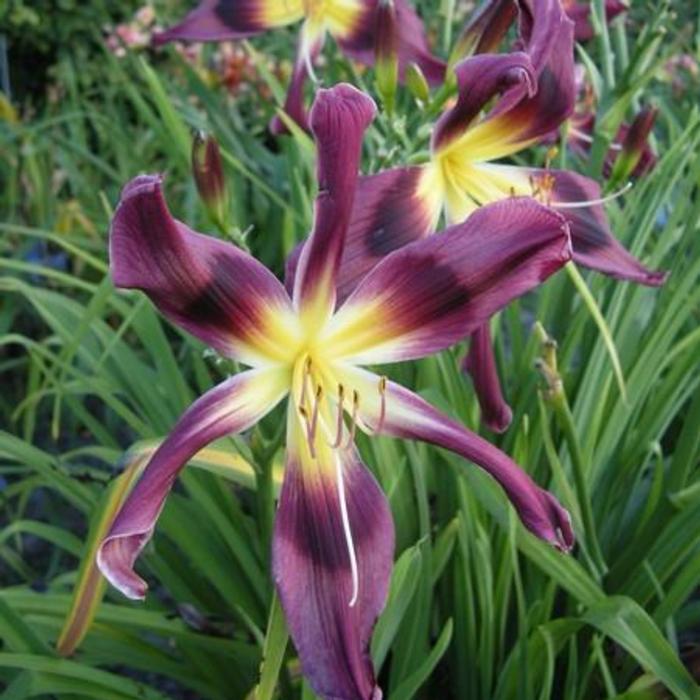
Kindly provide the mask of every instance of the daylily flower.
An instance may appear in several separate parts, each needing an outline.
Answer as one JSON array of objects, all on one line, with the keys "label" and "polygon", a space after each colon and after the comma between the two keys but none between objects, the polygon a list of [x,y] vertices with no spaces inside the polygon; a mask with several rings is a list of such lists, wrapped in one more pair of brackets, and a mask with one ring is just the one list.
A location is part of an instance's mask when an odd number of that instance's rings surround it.
[{"label": "daylily flower", "polygon": [[[650,172],[656,164],[656,157],[650,146],[648,138],[656,118],[657,110],[652,108],[643,108],[636,115],[631,125],[626,122],[621,124],[606,154],[603,166],[603,173],[607,179],[617,167],[619,176],[614,179],[619,182],[628,177],[638,178]],[[593,143],[596,124],[596,99],[591,83],[586,79],[585,68],[578,63],[575,67],[576,103],[574,111],[567,123],[566,132],[566,143],[569,149],[580,158],[584,160],[588,158]],[[559,143],[560,135],[558,127],[543,138],[542,143]],[[623,155],[624,161],[616,165]]]},{"label": "daylily flower", "polygon": [[326,699],[367,700],[380,698],[367,648],[372,627],[385,602],[394,548],[393,524],[386,498],[354,447],[355,430],[420,440],[447,448],[482,467],[500,483],[527,529],[564,551],[573,545],[569,514],[501,451],[437,410],[408,389],[362,367],[419,358],[443,350],[480,325],[513,298],[533,288],[570,259],[570,240],[564,218],[530,199],[516,199],[486,207],[462,224],[391,254],[367,274],[351,296],[338,306],[337,280],[347,229],[352,215],[362,137],[376,110],[372,100],[349,85],[319,91],[309,117],[317,145],[319,186],[313,230],[300,257],[292,294],[259,261],[232,245],[195,232],[171,216],[163,198],[161,176],[139,176],[125,187],[110,230],[110,266],[116,286],[143,290],[166,317],[222,353],[250,367],[213,388],[187,410],[154,455],[98,550],[98,566],[112,584],[130,598],[143,598],[147,585],[133,570],[134,562],[152,535],[157,518],[180,470],[207,442],[249,429],[282,400],[288,398],[286,468],[274,530],[272,562],[275,581],[304,672],[316,692]]},{"label": "daylily flower", "polygon": [[[303,90],[307,75],[313,75],[313,64],[322,47],[326,34],[330,34],[344,53],[352,59],[367,65],[374,65],[376,48],[377,18],[379,0],[202,0],[198,6],[179,24],[154,37],[154,43],[161,44],[176,40],[199,41],[217,41],[250,37],[268,30],[283,27],[303,20],[294,67],[283,110],[304,129],[308,129]],[[421,20],[406,0],[395,0],[399,75],[403,76],[406,66],[412,62],[417,63],[431,84],[440,84],[444,78],[445,64],[430,53]],[[271,124],[273,131],[280,133],[286,130],[283,122],[276,117]]]},{"label": "daylily flower", "polygon": [[[592,10],[591,2],[580,2],[577,0],[562,0],[562,4],[569,18],[573,20],[575,25],[574,36],[575,40],[579,42],[590,40],[594,35],[593,26],[590,19]],[[615,17],[628,10],[628,6],[620,0],[605,0],[604,4],[605,8],[606,22],[611,22]]]},{"label": "daylily flower", "polygon": [[[648,270],[611,235],[599,186],[595,181],[567,170],[517,166],[495,162],[537,143],[570,116],[574,103],[573,24],[565,15],[558,0],[524,0],[519,3],[522,52],[475,55],[460,62],[455,69],[459,90],[457,103],[436,122],[432,136],[430,161],[424,165],[400,167],[360,179],[338,284],[343,299],[375,264],[386,254],[436,231],[443,211],[450,222],[460,222],[483,205],[517,196],[531,196],[561,212],[570,224],[575,262],[609,275],[649,285],[662,285],[666,273]],[[472,374],[485,423],[494,431],[503,431],[509,424],[511,411],[501,395],[487,325],[472,342],[473,350],[464,368]],[[294,255],[288,264],[288,275],[293,275]],[[495,98],[495,102],[485,116],[479,115]],[[488,231],[481,236],[487,245]]]}]

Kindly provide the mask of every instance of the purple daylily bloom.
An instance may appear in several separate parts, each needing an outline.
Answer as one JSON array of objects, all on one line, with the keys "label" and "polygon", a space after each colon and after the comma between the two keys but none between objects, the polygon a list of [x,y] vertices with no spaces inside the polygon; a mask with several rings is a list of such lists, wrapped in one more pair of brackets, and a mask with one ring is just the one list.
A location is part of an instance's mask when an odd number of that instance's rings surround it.
[{"label": "purple daylily bloom", "polygon": [[[175,40],[198,41],[219,41],[249,37],[303,20],[294,67],[283,111],[303,128],[309,130],[303,92],[304,85],[327,34],[332,36],[342,51],[353,60],[372,66],[375,61],[377,22],[379,0],[203,0],[179,24],[155,36],[154,43],[161,44]],[[445,63],[432,55],[428,46],[422,22],[407,0],[394,0],[398,34],[396,38],[399,73],[401,78],[407,66],[414,61],[419,66],[431,84],[440,84],[444,77]],[[276,116],[271,125],[276,134],[286,130],[283,122]]]},{"label": "purple daylily bloom", "polygon": [[482,208],[466,222],[450,228],[441,236],[414,242],[385,257],[340,304],[338,282],[348,226],[352,218],[363,133],[376,112],[373,100],[349,85],[341,85],[319,92],[310,113],[310,125],[317,144],[319,190],[312,233],[299,257],[291,295],[268,269],[248,254],[220,240],[194,232],[171,216],[164,201],[161,176],[139,176],[125,187],[110,230],[110,265],[116,286],[143,290],[165,316],[220,352],[250,367],[202,395],[183,415],[152,458],[98,550],[97,563],[110,582],[131,598],[144,598],[147,586],[132,567],[151,536],[166,498],[180,470],[207,442],[250,428],[282,400],[288,399],[286,468],[274,530],[272,565],[275,582],[304,671],[316,693],[327,699],[366,700],[381,698],[368,652],[370,634],[386,598],[394,547],[393,523],[386,498],[354,447],[355,430],[420,440],[447,448],[485,469],[500,483],[526,528],[539,537],[566,552],[574,542],[568,514],[549,493],[539,488],[509,457],[402,386],[362,368],[367,364],[377,365],[422,357],[446,348],[481,325],[509,301],[533,288],[571,259],[570,237],[563,217],[530,199],[513,199]]},{"label": "purple daylily bloom", "polygon": [[[610,177],[616,167],[624,171],[626,177],[638,178],[648,174],[656,165],[656,157],[649,142],[649,137],[657,115],[656,108],[645,107],[636,114],[631,124],[625,122],[621,124],[606,154],[603,166],[603,173],[606,178]],[[578,63],[575,67],[575,82],[577,96],[575,110],[567,122],[566,141],[568,148],[583,161],[588,158],[593,143],[596,124],[596,99],[591,83],[586,79],[585,68]],[[543,138],[541,143],[556,144],[560,141],[559,127]],[[617,161],[622,159],[622,164],[616,165]]]},{"label": "purple daylily bloom", "polygon": [[[516,196],[530,196],[561,212],[570,224],[575,262],[617,278],[654,286],[662,285],[667,274],[647,269],[612,236],[603,206],[600,187],[594,180],[567,170],[524,167],[493,162],[538,143],[571,116],[576,96],[573,56],[573,25],[557,0],[519,0],[519,51],[505,54],[477,54],[460,62],[455,69],[459,89],[457,103],[437,120],[432,137],[430,162],[423,166],[400,167],[361,178],[338,281],[339,290],[346,295],[383,256],[436,231],[443,210],[449,222],[460,222],[484,205]],[[505,430],[511,414],[498,385],[492,351],[484,342],[485,328],[480,339],[473,339],[479,350],[471,352],[467,367],[474,380],[485,421],[493,431]],[[294,256],[288,266],[288,276],[293,276]],[[481,111],[495,99],[492,107],[483,116]]]},{"label": "purple daylily bloom", "polygon": [[[562,4],[569,18],[573,21],[575,26],[574,35],[575,40],[579,42],[588,41],[594,36],[594,32],[590,17],[592,9],[590,1],[586,2],[580,2],[577,0],[562,0]],[[606,22],[611,22],[615,17],[628,10],[628,6],[620,0],[605,0],[605,8]]]}]

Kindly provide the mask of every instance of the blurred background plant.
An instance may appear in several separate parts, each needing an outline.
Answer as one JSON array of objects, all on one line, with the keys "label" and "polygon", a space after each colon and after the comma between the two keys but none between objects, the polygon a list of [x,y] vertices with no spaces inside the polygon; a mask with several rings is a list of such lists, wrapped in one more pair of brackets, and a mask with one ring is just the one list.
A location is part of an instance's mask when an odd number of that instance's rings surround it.
[{"label": "blurred background plant", "polygon": [[[165,171],[175,214],[200,230],[218,231],[198,197],[189,164],[193,132],[213,133],[221,145],[229,197],[229,227],[218,234],[240,239],[281,276],[285,256],[310,228],[314,150],[304,133],[273,139],[266,126],[282,100],[293,54],[293,33],[275,32],[250,42],[153,51],[145,45],[153,28],[183,16],[185,2],[55,2],[48,9],[20,0],[0,5],[12,91],[0,99],[0,641],[0,698],[314,698],[302,679],[271,589],[268,549],[280,461],[273,447],[280,417],[274,413],[263,424],[260,443],[230,438],[199,455],[168,504],[141,564],[152,586],[146,604],[132,604],[105,587],[90,564],[96,538],[151,450],[189,402],[232,369],[229,364],[161,320],[140,294],[115,293],[107,273],[106,238],[109,219],[122,185],[140,171]],[[552,159],[598,176],[620,125],[648,103],[659,109],[651,139],[658,164],[608,209],[616,235],[651,267],[670,270],[668,283],[658,291],[581,272],[616,349],[626,392],[620,390],[600,328],[569,277],[562,273],[521,304],[513,304],[494,324],[499,365],[516,418],[504,436],[487,435],[558,494],[573,514],[582,544],[572,557],[563,557],[521,531],[497,487],[478,470],[438,450],[379,439],[360,447],[389,496],[397,528],[396,563],[389,602],[375,633],[371,651],[389,700],[416,698],[698,698],[700,626],[700,330],[700,118],[697,107],[700,26],[695,3],[637,3],[580,47],[577,54],[595,93],[596,124],[587,154],[541,146],[528,153],[528,162]],[[366,141],[364,170],[374,171],[422,154],[427,145],[426,114],[438,107],[400,88],[392,116],[382,111]],[[469,382],[457,369],[465,348],[394,371],[396,376],[478,430],[478,407]],[[417,3],[437,50],[445,56],[472,7],[468,2]],[[319,73],[328,84],[345,78],[373,92],[374,74],[352,66],[329,45]],[[588,511],[595,531],[581,528]]]}]

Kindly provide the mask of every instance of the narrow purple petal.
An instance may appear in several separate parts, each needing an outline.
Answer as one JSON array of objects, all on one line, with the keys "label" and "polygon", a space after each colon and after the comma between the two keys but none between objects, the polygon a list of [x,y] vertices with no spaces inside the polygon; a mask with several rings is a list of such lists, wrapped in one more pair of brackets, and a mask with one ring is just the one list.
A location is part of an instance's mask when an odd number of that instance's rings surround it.
[{"label": "narrow purple petal", "polygon": [[513,505],[525,527],[538,537],[564,551],[569,551],[575,542],[569,514],[551,494],[537,486],[528,474],[499,449],[442,413],[416,394],[393,382],[386,382],[383,411],[376,390],[380,378],[368,371],[347,367],[342,374],[343,383],[360,394],[360,419],[365,430],[395,437],[419,440],[445,448],[480,466],[498,481]]},{"label": "narrow purple petal", "polygon": [[[599,204],[560,209],[570,224],[571,234],[575,261],[582,265],[619,279],[628,280],[651,286],[661,286],[667,277],[667,272],[650,270],[628,252],[612,234],[603,206]],[[529,169],[530,173],[536,178],[548,177],[551,184],[550,201],[555,208],[559,204],[580,203],[598,200],[601,196],[600,186],[594,181],[570,171]]]},{"label": "narrow purple petal", "polygon": [[292,314],[290,300],[283,287],[271,272],[251,256],[230,244],[195,232],[171,216],[162,194],[162,176],[144,175],[136,178],[124,187],[110,230],[110,264],[113,281],[117,287],[139,289],[145,292],[165,316],[222,353],[244,359],[253,365],[257,359],[275,354],[275,344],[269,336],[273,318]]},{"label": "narrow purple petal", "polygon": [[530,97],[537,91],[536,78],[533,67],[527,54],[520,52],[505,54],[489,54],[473,56],[459,63],[455,69],[459,89],[457,104],[442,116],[436,123],[432,139],[432,150],[436,151],[464,132],[487,104],[495,95],[508,91],[511,98],[517,101],[526,96]]},{"label": "narrow purple petal", "polygon": [[381,363],[422,357],[448,347],[476,329],[510,301],[532,289],[556,271],[571,258],[569,230],[563,217],[530,199],[513,198],[480,208],[463,223],[449,228],[443,233],[408,245],[390,254],[367,275],[337,314],[327,342],[339,344],[333,349],[338,355],[359,364]]},{"label": "narrow purple petal", "polygon": [[[412,62],[419,65],[429,83],[436,86],[443,82],[446,66],[444,62],[432,54],[427,42],[422,21],[406,0],[394,0],[396,11],[398,34],[398,49],[399,75],[402,80],[407,66]],[[364,0],[363,4],[364,10],[358,19],[352,32],[344,36],[336,36],[336,41],[345,53],[356,61],[373,66],[375,59],[376,20],[378,0]]]},{"label": "narrow purple petal", "polygon": [[[273,544],[273,572],[291,636],[299,654],[304,674],[317,694],[327,700],[381,700],[382,694],[376,683],[368,646],[374,624],[385,603],[393,558],[394,532],[391,514],[385,497],[372,475],[362,463],[354,447],[341,451],[328,450],[316,460],[304,457],[292,446],[288,455],[286,470],[275,526]],[[340,460],[342,483],[358,576],[357,597],[353,602],[354,589],[350,550],[347,543],[334,460]]]},{"label": "narrow purple petal", "polygon": [[161,510],[179,472],[197,452],[211,442],[228,434],[246,430],[273,408],[284,396],[288,387],[285,373],[275,369],[247,371],[227,380],[198,399],[181,417],[170,434],[155,452],[140,479],[122,506],[109,532],[98,549],[97,564],[107,579],[127,597],[140,600],[145,596],[147,585],[133,570],[135,560],[151,537]]},{"label": "narrow purple petal", "polygon": [[319,192],[316,201],[313,231],[300,257],[295,281],[294,298],[296,307],[319,305],[329,314],[335,306],[335,284],[348,226],[351,218],[364,132],[376,113],[376,107],[371,98],[348,84],[339,84],[332,88],[319,90],[310,113],[310,124],[317,146],[317,169]]},{"label": "narrow purple petal", "polygon": [[485,323],[476,330],[471,336],[469,351],[463,365],[465,371],[471,376],[481,409],[482,419],[489,429],[499,433],[505,431],[511,423],[512,417],[512,410],[504,398],[496,365],[489,324]]},{"label": "narrow purple petal", "polygon": [[[433,211],[430,204],[419,192],[420,179],[423,171],[421,167],[407,167],[388,170],[374,175],[359,177],[352,213],[337,279],[337,305],[342,304],[368,272],[388,254],[433,232],[438,212]],[[288,290],[292,289],[296,268],[303,244],[299,245],[290,256],[287,262],[285,284]]]},{"label": "narrow purple petal", "polygon": [[[302,17],[300,3],[289,2],[284,11],[275,11],[273,4],[280,0],[202,0],[197,7],[186,16],[183,21],[163,32],[156,34],[153,39],[154,44],[159,45],[178,40],[195,41],[219,41],[249,37],[276,26],[282,26]],[[295,12],[295,5],[299,5],[299,10]],[[280,3],[284,9],[284,3]]]}]

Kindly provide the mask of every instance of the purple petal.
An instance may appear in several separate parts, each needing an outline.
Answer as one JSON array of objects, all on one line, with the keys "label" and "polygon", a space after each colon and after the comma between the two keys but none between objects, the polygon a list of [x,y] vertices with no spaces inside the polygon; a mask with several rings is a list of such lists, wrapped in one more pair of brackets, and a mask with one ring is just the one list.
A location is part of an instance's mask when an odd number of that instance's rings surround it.
[{"label": "purple petal", "polygon": [[182,22],[163,32],[154,35],[153,42],[158,46],[174,40],[199,41],[219,41],[249,37],[274,27],[280,27],[300,19],[303,15],[301,2],[280,2],[280,0],[204,0],[188,14]]},{"label": "purple petal", "polygon": [[367,431],[407,439],[416,439],[445,448],[480,466],[498,481],[503,488],[526,528],[538,537],[565,551],[570,550],[574,542],[569,514],[550,493],[538,487],[527,473],[496,447],[440,412],[416,394],[393,382],[386,382],[383,410],[376,388],[380,380],[378,376],[358,368],[346,368],[340,375],[346,388],[356,391],[361,396],[359,414],[363,426]]},{"label": "purple petal", "polygon": [[110,238],[110,266],[115,287],[140,289],[145,292],[165,316],[222,353],[234,356],[251,364],[276,356],[283,348],[270,331],[275,319],[292,314],[290,300],[283,287],[271,272],[251,256],[232,245],[211,237],[196,233],[170,215],[162,193],[162,176],[144,175],[136,178],[125,186],[111,225]]},{"label": "purple petal", "polygon": [[[443,61],[432,55],[426,39],[422,21],[406,0],[394,0],[397,18],[399,74],[402,80],[406,67],[412,62],[418,64],[430,84],[437,85],[443,83],[446,65]],[[344,36],[336,35],[335,39],[344,52],[356,61],[373,66],[375,59],[376,20],[378,0],[363,0],[364,10],[357,20],[351,32]]]},{"label": "purple petal", "polygon": [[346,234],[351,217],[364,132],[376,113],[376,107],[371,98],[348,84],[339,84],[332,88],[319,90],[310,113],[310,124],[317,146],[317,172],[319,184],[319,193],[316,200],[313,230],[301,254],[295,279],[294,300],[297,308],[319,306],[323,313],[330,314],[335,306],[335,286]]},{"label": "purple petal", "polygon": [[[588,206],[560,209],[570,224],[575,261],[582,265],[619,279],[628,280],[651,286],[659,286],[663,284],[667,276],[666,272],[650,270],[629,253],[611,233],[607,217],[601,203]],[[550,200],[552,205],[571,203],[581,203],[598,200],[601,196],[600,186],[593,180],[569,171],[530,169],[527,171],[536,178],[550,178],[551,188]]]},{"label": "purple petal", "polygon": [[[407,167],[389,170],[373,175],[360,177],[357,186],[351,219],[337,276],[337,300],[338,306],[350,295],[360,281],[388,254],[433,232],[439,211],[435,211],[419,190],[422,167]],[[296,268],[303,244],[299,245],[288,258],[286,269],[285,287],[292,289]]]},{"label": "purple petal", "polygon": [[521,99],[515,94],[507,93],[486,119],[492,128],[502,130],[506,141],[520,148],[545,136],[570,116],[574,109],[576,96],[573,45],[573,24],[562,10],[559,0],[531,0],[521,2],[520,25],[522,50],[527,53],[537,76],[537,89],[534,95]]},{"label": "purple petal", "polygon": [[457,137],[467,129],[489,101],[497,94],[508,91],[512,98],[519,101],[524,96],[532,96],[537,89],[534,69],[527,54],[520,52],[505,54],[490,54],[473,56],[459,63],[455,69],[459,90],[457,104],[442,116],[436,124],[432,139],[432,148],[435,152]]},{"label": "purple petal", "polygon": [[472,379],[482,413],[482,420],[492,431],[500,433],[506,430],[512,421],[512,410],[505,400],[502,391],[495,360],[489,324],[485,323],[476,330],[471,336],[469,352],[464,361],[464,370],[468,372]]},{"label": "purple petal", "polygon": [[513,198],[480,208],[463,223],[449,228],[443,233],[408,245],[390,254],[367,275],[334,318],[327,340],[339,357],[360,364],[382,363],[421,357],[448,347],[476,329],[510,301],[535,287],[569,260],[571,252],[568,228],[563,217],[530,199]]},{"label": "purple petal", "polygon": [[[328,448],[313,461],[302,444],[298,450],[291,444],[275,526],[273,544],[273,572],[290,633],[300,657],[303,673],[317,694],[328,700],[381,700],[382,694],[376,683],[368,646],[374,624],[385,603],[394,551],[394,530],[391,514],[385,497],[372,475],[361,462],[355,448],[336,452]],[[340,460],[347,516],[358,572],[356,598],[350,605],[355,593],[350,553],[343,521],[335,460]]]},{"label": "purple petal", "polygon": [[605,163],[605,173],[607,177],[612,173],[614,177],[640,177],[652,170],[656,163],[656,158],[648,141],[659,110],[655,108],[645,108],[639,111],[630,125],[623,123],[620,127],[615,139],[615,145],[621,149],[619,151],[611,149]]},{"label": "purple petal", "polygon": [[246,430],[259,420],[281,400],[288,390],[288,372],[277,369],[247,371],[222,383],[198,399],[182,416],[166,439],[155,452],[138,482],[120,509],[109,532],[98,549],[97,564],[107,579],[127,597],[141,600],[145,595],[148,586],[133,570],[135,560],[151,537],[159,514],[179,472],[197,452],[211,442],[228,434]]}]

